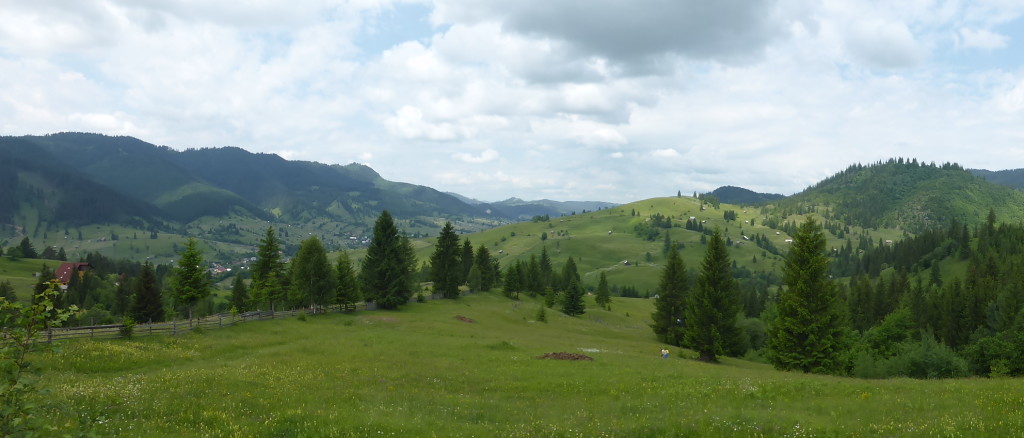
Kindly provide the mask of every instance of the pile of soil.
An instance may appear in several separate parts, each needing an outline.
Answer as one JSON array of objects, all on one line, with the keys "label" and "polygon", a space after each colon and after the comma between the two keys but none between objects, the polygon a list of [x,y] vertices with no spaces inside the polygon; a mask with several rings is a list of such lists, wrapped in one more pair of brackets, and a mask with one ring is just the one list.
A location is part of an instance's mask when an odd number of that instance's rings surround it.
[{"label": "pile of soil", "polygon": [[541,356],[537,356],[536,359],[544,359],[567,360],[579,361],[584,360],[591,361],[594,359],[591,357],[583,354],[563,352],[555,352],[551,353],[547,353]]},{"label": "pile of soil", "polygon": [[460,315],[456,315],[455,318],[461,321],[468,323],[475,323],[476,321],[470,318]]}]

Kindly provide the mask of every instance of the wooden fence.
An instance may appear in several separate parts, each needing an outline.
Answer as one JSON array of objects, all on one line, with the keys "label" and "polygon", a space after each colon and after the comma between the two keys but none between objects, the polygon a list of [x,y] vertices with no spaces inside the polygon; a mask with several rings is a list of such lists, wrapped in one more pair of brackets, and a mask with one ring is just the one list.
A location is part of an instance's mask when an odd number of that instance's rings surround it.
[{"label": "wooden fence", "polygon": [[[133,327],[132,336],[162,335],[176,335],[190,332],[198,328],[203,330],[227,327],[249,321],[290,318],[302,314],[308,315],[331,312],[351,312],[359,310],[376,310],[375,302],[362,302],[347,306],[334,305],[278,311],[253,311],[235,314],[229,313],[221,313],[190,320],[175,320],[167,322],[147,323],[139,323]],[[39,334],[34,341],[47,343],[69,339],[84,338],[109,339],[124,337],[122,324],[112,324],[62,328],[51,328]],[[433,300],[442,298],[439,294],[424,295],[424,300]],[[412,303],[418,300],[414,295],[408,302]]]}]

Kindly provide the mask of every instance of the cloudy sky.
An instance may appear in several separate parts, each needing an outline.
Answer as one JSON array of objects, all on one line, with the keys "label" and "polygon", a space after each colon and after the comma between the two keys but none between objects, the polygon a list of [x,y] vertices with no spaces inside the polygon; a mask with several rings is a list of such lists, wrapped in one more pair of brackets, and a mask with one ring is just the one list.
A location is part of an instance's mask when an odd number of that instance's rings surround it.
[{"label": "cloudy sky", "polygon": [[366,163],[387,179],[425,185],[491,202],[513,196],[529,199],[629,201],[736,185],[759,191],[791,194],[858,161],[864,163],[900,156],[994,170],[1024,167],[1024,0],[941,1],[667,0],[248,0],[244,2],[204,0],[0,0],[0,135],[18,135],[78,131],[131,136],[173,148],[233,146],[328,164]]}]

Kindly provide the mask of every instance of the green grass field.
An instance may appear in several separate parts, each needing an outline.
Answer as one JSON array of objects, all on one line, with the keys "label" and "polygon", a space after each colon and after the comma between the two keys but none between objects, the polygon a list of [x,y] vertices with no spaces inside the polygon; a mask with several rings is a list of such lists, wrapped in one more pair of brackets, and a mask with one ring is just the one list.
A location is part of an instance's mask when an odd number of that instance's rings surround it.
[{"label": "green grass field", "polygon": [[[1024,379],[977,379],[926,381],[902,379],[876,381],[778,372],[765,365],[731,358],[711,365],[692,360],[693,352],[673,350],[669,360],[659,358],[661,347],[647,326],[653,306],[652,300],[615,298],[611,311],[597,310],[591,300],[584,316],[571,319],[549,308],[546,323],[534,321],[540,303],[527,297],[519,304],[491,292],[461,298],[408,304],[403,310],[320,315],[307,318],[257,322],[173,338],[68,342],[60,352],[41,354],[36,363],[44,368],[49,395],[43,400],[44,414],[56,428],[53,435],[92,433],[98,436],[499,436],[503,437],[788,436],[1018,436],[1024,428]],[[550,351],[591,355],[593,361],[536,360]]]}]

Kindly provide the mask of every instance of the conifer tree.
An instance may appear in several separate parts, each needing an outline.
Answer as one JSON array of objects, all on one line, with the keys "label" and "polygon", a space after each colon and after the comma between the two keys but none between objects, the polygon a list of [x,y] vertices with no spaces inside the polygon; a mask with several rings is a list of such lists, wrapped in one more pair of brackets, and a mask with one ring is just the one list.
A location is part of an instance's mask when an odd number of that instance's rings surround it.
[{"label": "conifer tree", "polygon": [[684,310],[685,320],[683,332],[685,344],[698,353],[698,360],[708,362],[716,362],[718,356],[725,354],[738,355],[742,344],[741,332],[736,323],[740,309],[736,283],[732,276],[730,259],[720,231],[716,229],[712,234],[699,272],[694,290],[690,293]]},{"label": "conifer tree", "polygon": [[230,298],[230,301],[235,310],[242,313],[250,309],[248,307],[250,298],[249,297],[248,289],[242,276],[238,271],[232,285],[232,290]]},{"label": "conifer tree", "polygon": [[203,260],[201,251],[197,248],[197,242],[193,237],[186,241],[184,249],[176,265],[171,282],[172,296],[176,304],[185,305],[188,309],[189,319],[191,322],[196,303],[209,295],[211,286],[209,275],[203,267]]},{"label": "conifer tree", "polygon": [[[458,284],[465,284],[467,280],[469,272],[473,265],[474,261],[474,252],[472,244],[470,240],[466,237],[461,249],[461,253],[457,258],[458,262],[461,263],[461,270]],[[458,247],[458,240],[456,237],[456,247]]]},{"label": "conifer tree", "polygon": [[13,303],[17,302],[17,298],[15,290],[13,286],[9,280],[5,280],[0,283],[0,298],[5,299],[8,303]]},{"label": "conifer tree", "polygon": [[538,264],[540,275],[540,290],[542,291],[549,286],[553,286],[553,281],[554,271],[551,259],[546,249],[546,244],[542,249]]},{"label": "conifer tree", "polygon": [[655,302],[655,312],[651,315],[653,321],[652,328],[660,341],[676,346],[682,346],[683,336],[684,311],[690,288],[689,276],[684,263],[677,248],[673,247],[669,253],[669,257],[660,279],[657,298]]},{"label": "conifer tree", "polygon": [[335,300],[337,304],[347,308],[362,300],[362,296],[358,279],[355,269],[347,252],[342,251],[337,260],[336,265],[336,275],[337,275]]},{"label": "conifer tree", "polygon": [[478,267],[480,275],[480,282],[479,289],[485,291],[490,290],[495,284],[496,275],[494,269],[494,264],[491,258],[489,251],[485,245],[481,244],[478,248],[474,256],[474,266]]},{"label": "conifer tree", "polygon": [[143,265],[138,277],[134,281],[135,297],[132,304],[131,313],[134,320],[140,322],[160,322],[164,320],[164,309],[162,301],[162,295],[155,272],[152,265],[147,261]]},{"label": "conifer tree", "polygon": [[[460,240],[451,222],[446,222],[439,235],[430,259],[431,273],[430,279],[433,283],[433,290],[446,298],[459,298],[459,285],[465,281],[462,273],[463,265],[463,260],[466,256],[460,247]],[[473,263],[471,246],[468,260]]]},{"label": "conifer tree", "polygon": [[290,265],[290,301],[293,306],[301,306],[308,305],[313,306],[325,304],[329,301],[329,297],[333,297],[335,290],[335,274],[328,259],[326,250],[317,236],[311,236],[301,242],[298,250]]},{"label": "conifer tree", "polygon": [[34,259],[38,258],[38,254],[27,236],[20,241],[19,247],[21,252],[21,257],[25,258]]},{"label": "conifer tree", "polygon": [[381,214],[375,224],[371,241],[363,261],[360,277],[362,290],[366,298],[384,309],[395,309],[408,302],[412,295],[411,272],[416,261],[409,240],[400,235],[390,214],[385,210]]},{"label": "conifer tree", "polygon": [[562,312],[567,315],[572,316],[577,316],[585,313],[585,304],[583,300],[585,292],[583,288],[575,277],[569,276],[569,280],[565,292],[562,303]]},{"label": "conifer tree", "polygon": [[844,330],[835,286],[828,276],[829,259],[825,252],[826,242],[820,226],[809,216],[797,229],[783,269],[783,280],[784,288],[780,291],[777,302],[777,318],[772,324],[767,337],[768,359],[777,369],[821,373],[839,373],[845,366],[842,357],[847,347],[843,336]]},{"label": "conifer tree", "polygon": [[281,302],[285,294],[285,267],[281,257],[281,244],[277,237],[273,227],[268,227],[265,236],[261,241],[257,251],[257,259],[252,268],[252,300],[257,306],[267,305],[272,309]]},{"label": "conifer tree", "polygon": [[607,308],[611,300],[609,287],[607,279],[605,272],[601,272],[598,285],[595,296],[595,301],[598,306],[604,309]]}]

